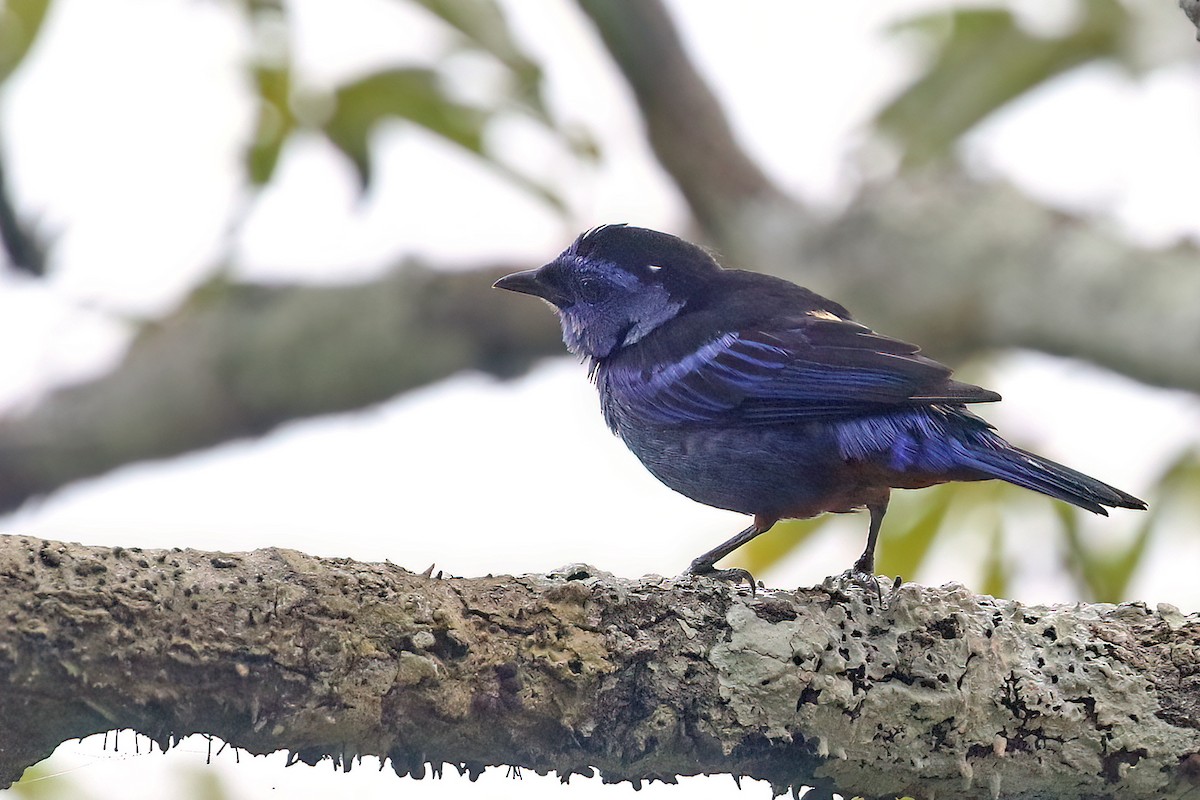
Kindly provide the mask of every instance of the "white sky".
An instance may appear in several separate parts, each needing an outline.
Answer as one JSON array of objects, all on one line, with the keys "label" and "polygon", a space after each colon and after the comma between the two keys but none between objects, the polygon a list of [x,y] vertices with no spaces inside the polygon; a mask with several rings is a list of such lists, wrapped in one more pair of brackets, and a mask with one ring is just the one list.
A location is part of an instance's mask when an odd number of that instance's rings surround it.
[{"label": "white sky", "polygon": [[[290,423],[262,440],[237,442],[171,461],[137,465],[73,486],[0,521],[0,530],[101,544],[242,549],[274,545],[464,574],[540,571],[582,560],[620,574],[671,573],[745,524],[740,516],[699,506],[659,486],[604,428],[582,368],[566,359],[546,363],[524,380],[503,384],[468,374],[359,413]],[[54,383],[102,370],[118,357],[128,332],[119,317],[158,314],[206,275],[239,208],[251,199],[239,182],[238,157],[252,122],[239,62],[248,50],[245,34],[225,4],[170,0],[57,0],[45,38],[0,100],[0,133],[16,196],[56,240],[52,279],[36,283],[0,275],[0,408],[18,409]],[[583,227],[620,220],[677,230],[686,222],[684,206],[643,145],[637,114],[585,23],[566,0],[507,0],[512,23],[530,52],[548,66],[548,98],[565,122],[585,126],[603,144],[604,162],[584,168],[526,124],[510,123],[492,133],[512,157],[555,185],[571,201],[571,218],[564,221],[478,163],[422,133],[390,125],[374,139],[378,182],[368,198],[358,198],[350,169],[330,147],[314,137],[289,144],[272,187],[254,205],[235,242],[242,277],[266,280],[340,281],[371,276],[408,253],[464,265],[502,255],[537,266],[555,254]],[[808,200],[834,206],[853,192],[863,122],[912,73],[913,58],[880,32],[904,10],[938,5],[676,0],[670,4],[690,47],[728,109],[744,143],[782,183]],[[1200,234],[1196,189],[1200,184],[1200,71],[1194,63],[1137,77],[1097,66],[1063,77],[979,128],[964,147],[970,164],[982,173],[1004,176],[1046,202],[1101,216],[1131,236],[1157,245]],[[1200,406],[1191,395],[1149,390],[1085,366],[1039,356],[1015,355],[995,367],[987,382],[1007,398],[987,416],[1016,439],[1136,493],[1147,486],[1174,445],[1200,431]],[[396,59],[437,53],[441,34],[418,13],[388,0],[293,0],[300,65],[311,81],[329,84]],[[216,761],[235,798],[354,792],[366,797],[457,791],[458,781],[414,783],[362,768],[345,777],[325,768],[234,767],[228,752]],[[136,774],[151,795],[179,777],[153,771],[167,765],[203,763],[203,745],[193,743],[168,757],[104,753],[89,745],[65,745],[62,765],[96,797],[132,797],[125,774]],[[849,564],[861,548],[865,519],[842,519],[767,579],[777,585],[811,584]],[[1135,580],[1134,596],[1195,608],[1200,597],[1191,574],[1200,554],[1196,539],[1158,541],[1151,567]],[[1069,601],[1054,541],[1033,534],[1014,545],[1015,595],[1031,602]],[[941,543],[921,579],[975,581],[955,555],[983,544],[960,537]],[[1087,527],[1097,543],[1120,540],[1132,532],[1137,515],[1120,514]],[[729,778],[646,791],[729,793]],[[612,798],[630,790],[576,779],[570,791]],[[527,776],[519,791],[561,792],[556,781]],[[490,772],[472,794],[510,787]],[[447,509],[463,509],[462,486],[471,487],[472,507],[447,520]],[[1178,36],[1193,38],[1181,14]]]}]

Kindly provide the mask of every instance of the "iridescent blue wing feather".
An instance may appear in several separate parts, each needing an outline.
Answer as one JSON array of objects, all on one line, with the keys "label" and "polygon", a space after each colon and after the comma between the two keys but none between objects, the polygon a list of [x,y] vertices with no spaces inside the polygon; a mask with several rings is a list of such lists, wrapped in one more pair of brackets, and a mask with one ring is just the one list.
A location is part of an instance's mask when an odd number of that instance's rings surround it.
[{"label": "iridescent blue wing feather", "polygon": [[783,321],[769,329],[728,332],[681,356],[670,352],[671,339],[640,349],[635,357],[616,358],[596,371],[602,390],[616,406],[610,413],[623,411],[662,424],[746,423],[757,424],[850,417],[900,406],[998,401],[996,393],[950,379],[951,369],[919,354],[915,346],[877,334],[856,322],[831,316],[809,314]]}]

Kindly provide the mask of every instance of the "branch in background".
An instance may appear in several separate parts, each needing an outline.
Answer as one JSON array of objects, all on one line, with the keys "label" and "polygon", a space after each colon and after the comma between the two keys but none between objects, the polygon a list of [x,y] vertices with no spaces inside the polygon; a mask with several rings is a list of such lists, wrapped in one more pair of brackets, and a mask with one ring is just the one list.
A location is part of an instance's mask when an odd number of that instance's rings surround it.
[{"label": "branch in background", "polygon": [[531,313],[525,304],[496,302],[491,282],[513,269],[496,267],[465,273],[406,266],[375,282],[341,287],[274,287],[217,283],[199,289],[180,311],[142,330],[120,367],[96,381],[54,392],[27,414],[0,422],[0,509],[11,509],[27,498],[132,461],[168,457],[240,437],[259,435],[290,419],[356,409],[468,369],[503,376],[518,374],[539,357],[561,352],[561,339],[552,313]]},{"label": "branch in background", "polygon": [[[406,268],[374,283],[344,287],[275,287],[224,285],[204,289],[178,313],[146,329],[118,368],[101,379],[53,393],[28,414],[0,421],[0,510],[131,461],[172,456],[239,437],[259,435],[290,419],[360,408],[467,369],[514,376],[539,358],[564,352],[553,315],[495,297],[489,286],[505,268],[451,273]],[[1134,250],[1095,228],[1047,211],[1012,191],[945,176],[924,184],[910,182],[867,191],[847,214],[801,240],[778,232],[760,239],[757,264],[831,295],[879,330],[924,344],[929,352],[952,363],[983,348],[1023,347],[1084,358],[1151,383],[1200,391],[1200,317],[1193,308],[1200,286],[1194,248],[1149,252]]]},{"label": "branch in background", "polygon": [[0,157],[0,239],[12,268],[36,276],[42,276],[45,271],[45,254],[35,235],[22,224],[10,194],[2,157]]},{"label": "branch in background", "polygon": [[1086,360],[1151,384],[1200,392],[1200,318],[1194,298],[1200,297],[1200,251],[1189,243],[1165,250],[1142,250],[1114,236],[1102,223],[1090,223],[1049,210],[1003,184],[982,185],[959,172],[949,171],[891,183],[866,190],[845,213],[790,245],[784,236],[762,241],[763,249],[779,248],[774,256],[764,253],[764,260],[779,272],[784,258],[791,276],[846,303],[854,313],[876,329],[922,344],[932,355],[956,359],[983,348],[1026,348]]},{"label": "branch in background", "polygon": [[1184,12],[1188,18],[1198,29],[1197,38],[1200,41],[1200,0],[1179,0],[1180,7]]},{"label": "branch in background", "polygon": [[611,55],[615,59],[638,102],[648,139],[656,156],[682,192],[698,221],[718,241],[735,233],[746,211],[761,206],[789,206],[794,204],[741,148],[715,95],[699,77],[664,6],[656,0],[629,4],[600,0],[579,0],[579,5],[592,20]]},{"label": "branch in background", "polygon": [[128,727],[167,747],[190,732],[209,733],[256,754],[285,749],[308,764],[329,758],[347,770],[360,754],[387,758],[398,773],[419,776],[448,764],[473,774],[505,764],[568,776],[599,770],[606,781],[674,780],[681,775],[724,773],[770,780],[776,792],[813,784],[821,795],[987,798],[1177,798],[1194,791],[1200,763],[1200,616],[1135,604],[1038,608],[971,594],[961,587],[901,587],[884,610],[829,585],[796,592],[735,593],[728,585],[706,580],[620,579],[581,565],[547,576],[430,579],[393,566],[312,557],[279,548],[239,554],[91,547],[6,536],[0,539],[0,663],[8,680],[0,683],[0,784],[6,786],[63,740]]}]

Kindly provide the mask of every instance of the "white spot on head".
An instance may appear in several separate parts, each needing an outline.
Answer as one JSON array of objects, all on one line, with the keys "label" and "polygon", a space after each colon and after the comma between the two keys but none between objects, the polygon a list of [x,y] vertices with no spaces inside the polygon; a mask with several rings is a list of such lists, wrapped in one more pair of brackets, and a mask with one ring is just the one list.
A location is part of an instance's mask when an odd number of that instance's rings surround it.
[{"label": "white spot on head", "polygon": [[662,267],[658,265],[649,265],[648,268],[651,273],[657,273],[661,271]]}]

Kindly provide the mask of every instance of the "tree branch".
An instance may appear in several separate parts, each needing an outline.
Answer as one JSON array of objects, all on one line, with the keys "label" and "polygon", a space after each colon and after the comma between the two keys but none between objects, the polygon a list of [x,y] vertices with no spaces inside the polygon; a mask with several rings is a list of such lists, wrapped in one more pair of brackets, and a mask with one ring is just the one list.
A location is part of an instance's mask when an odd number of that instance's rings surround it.
[{"label": "tree branch", "polygon": [[1179,0],[1180,7],[1188,18],[1198,29],[1197,38],[1200,41],[1200,0]]},{"label": "tree branch", "polygon": [[45,271],[45,255],[43,248],[36,235],[23,224],[11,196],[8,184],[3,155],[0,153],[0,242],[13,269],[37,276],[43,275]]},{"label": "tree branch", "polygon": [[794,204],[741,148],[715,95],[699,77],[664,6],[656,0],[629,4],[600,0],[579,0],[580,7],[591,19],[637,99],[648,139],[656,156],[683,193],[698,221],[718,242],[736,236],[742,218],[754,208]]},{"label": "tree branch", "polygon": [[1200,617],[1138,604],[1042,608],[972,595],[961,587],[902,586],[882,609],[855,588],[846,593],[834,586],[750,596],[717,582],[649,577],[630,582],[578,565],[548,576],[434,579],[391,566],[311,557],[278,548],[239,554],[92,547],[5,536],[0,541],[0,702],[0,785],[6,785],[63,740],[115,728],[133,728],[166,747],[186,734],[204,731],[257,754],[285,749],[309,764],[328,758],[348,769],[359,754],[386,757],[401,776],[451,764],[475,774],[488,765],[510,764],[565,776],[599,770],[607,781],[673,780],[677,776],[720,772],[766,779],[780,792],[805,784],[852,795],[984,798],[1173,798],[1195,789],[1200,753]]},{"label": "tree branch", "polygon": [[289,419],[359,408],[470,368],[506,377],[521,372],[539,357],[561,352],[561,340],[553,314],[532,312],[526,304],[497,302],[491,283],[513,269],[493,267],[465,273],[406,266],[372,283],[333,287],[301,286],[278,287],[217,283],[199,289],[180,311],[142,331],[119,368],[98,380],[55,392],[26,415],[0,421],[0,511],[13,508],[29,497],[48,492],[72,480],[102,473],[130,461],[171,456],[238,437],[258,435]]}]

